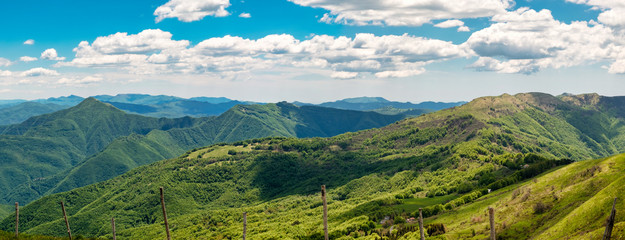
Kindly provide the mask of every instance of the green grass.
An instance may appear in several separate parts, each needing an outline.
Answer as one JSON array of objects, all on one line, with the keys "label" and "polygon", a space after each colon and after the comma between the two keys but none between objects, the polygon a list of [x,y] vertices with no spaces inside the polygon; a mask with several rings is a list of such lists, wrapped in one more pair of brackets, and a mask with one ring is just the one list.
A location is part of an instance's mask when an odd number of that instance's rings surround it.
[{"label": "green grass", "polygon": [[404,212],[411,213],[417,211],[421,208],[438,204],[444,204],[460,196],[457,194],[448,194],[450,195],[441,196],[430,198],[424,197],[426,198],[417,198],[403,199],[401,204],[393,206],[393,209],[399,212]]},{"label": "green grass", "polygon": [[14,206],[12,205],[4,204],[0,204],[0,219],[4,218],[10,214],[14,211]]},{"label": "green grass", "polygon": [[[454,211],[428,219],[426,223],[444,223],[449,231],[443,236],[449,239],[459,238],[468,239],[482,239],[488,236],[488,217],[485,210],[490,206],[496,208],[497,233],[500,239],[563,239],[567,238],[578,239],[598,239],[603,232],[605,221],[611,208],[614,197],[618,197],[625,189],[625,178],[621,175],[625,168],[625,154],[607,158],[578,162],[539,177],[534,180],[515,185],[496,191],[469,205],[461,207]],[[615,232],[616,239],[622,239],[624,228],[625,217],[617,214]],[[625,203],[620,198],[617,202],[617,213],[625,211]],[[547,206],[545,212],[536,212],[535,207],[539,203]],[[467,234],[475,232],[475,236]]]}]

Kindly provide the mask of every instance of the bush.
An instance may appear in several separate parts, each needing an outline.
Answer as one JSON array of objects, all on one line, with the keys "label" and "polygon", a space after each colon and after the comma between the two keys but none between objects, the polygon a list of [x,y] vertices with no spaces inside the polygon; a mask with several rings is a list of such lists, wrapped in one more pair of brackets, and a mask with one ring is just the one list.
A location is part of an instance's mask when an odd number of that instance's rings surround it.
[{"label": "bush", "polygon": [[552,207],[548,204],[546,204],[542,202],[538,202],[533,205],[534,214],[541,214],[546,212]]},{"label": "bush", "polygon": [[396,224],[401,224],[406,223],[406,220],[401,216],[395,216],[393,222]]},{"label": "bush", "polygon": [[462,182],[457,188],[457,192],[461,194],[466,193],[473,191],[474,187],[471,183],[467,182]]},{"label": "bush", "polygon": [[437,223],[433,224],[430,224],[426,226],[425,227],[429,236],[435,236],[440,235],[446,233],[446,227],[441,223]]}]

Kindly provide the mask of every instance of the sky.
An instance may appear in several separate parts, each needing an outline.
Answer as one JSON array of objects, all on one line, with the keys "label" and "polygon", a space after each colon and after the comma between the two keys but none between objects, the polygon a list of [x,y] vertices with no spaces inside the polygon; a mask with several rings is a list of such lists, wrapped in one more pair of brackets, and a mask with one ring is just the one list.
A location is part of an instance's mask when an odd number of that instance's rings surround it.
[{"label": "sky", "polygon": [[617,0],[302,0],[136,0],[129,1],[21,0],[0,1],[0,99],[33,99],[71,95],[86,96],[127,93],[161,94],[185,97],[208,96],[263,102],[294,101],[317,103],[352,97],[378,96],[397,101],[467,101],[477,97],[526,92],[544,92],[556,95],[564,93],[597,93],[608,96],[625,96],[625,1]]}]

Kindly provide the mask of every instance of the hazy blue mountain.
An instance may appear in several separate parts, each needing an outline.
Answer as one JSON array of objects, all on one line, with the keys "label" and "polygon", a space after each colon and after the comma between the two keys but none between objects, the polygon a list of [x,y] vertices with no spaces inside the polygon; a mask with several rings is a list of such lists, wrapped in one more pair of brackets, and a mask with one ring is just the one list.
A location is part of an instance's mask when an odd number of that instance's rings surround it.
[{"label": "hazy blue mountain", "polygon": [[71,96],[65,96],[54,98],[41,99],[33,100],[33,102],[46,103],[51,103],[61,105],[74,106],[78,104],[84,100],[84,98],[79,96],[73,95],[69,95]]},{"label": "hazy blue mountain", "polygon": [[228,102],[233,101],[233,100],[223,97],[191,97],[193,98],[189,98],[189,100],[216,104],[220,103],[224,103]]},{"label": "hazy blue mountain", "polygon": [[10,100],[0,100],[0,109],[16,105],[23,102],[25,102],[28,100],[17,99],[14,99]]},{"label": "hazy blue mountain", "polygon": [[172,102],[184,100],[186,99],[178,97],[173,96],[161,95],[135,94],[119,94],[114,96],[106,95],[100,95],[94,96],[94,98],[104,102],[114,102],[135,104],[146,105],[159,105]]},{"label": "hazy blue mountain", "polygon": [[414,104],[409,102],[401,102],[389,101],[381,97],[360,97],[356,98],[350,98],[336,101],[332,102],[327,102],[319,104],[319,106],[330,107],[342,109],[357,110],[371,110],[383,108],[387,107],[391,107],[401,109],[422,109],[439,110],[452,107],[458,106],[463,104],[467,102],[440,103],[442,102],[426,102],[418,104]]},{"label": "hazy blue mountain", "polygon": [[0,108],[0,125],[8,125],[13,124],[20,123],[33,116],[49,113],[68,108],[69,106],[65,105],[61,105],[50,103],[27,102],[23,102],[16,105],[4,108]]}]

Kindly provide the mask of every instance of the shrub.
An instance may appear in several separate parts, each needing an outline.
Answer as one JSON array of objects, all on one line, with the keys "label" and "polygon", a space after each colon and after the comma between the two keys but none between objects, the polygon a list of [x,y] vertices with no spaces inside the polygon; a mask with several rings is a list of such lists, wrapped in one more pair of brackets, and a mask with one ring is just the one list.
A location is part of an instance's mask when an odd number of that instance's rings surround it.
[{"label": "shrub", "polygon": [[446,227],[441,223],[436,223],[434,224],[430,224],[425,227],[429,236],[433,236],[440,235],[446,233]]},{"label": "shrub", "polygon": [[542,202],[538,202],[533,205],[534,214],[541,214],[546,212],[552,207],[548,204],[546,204]]}]

